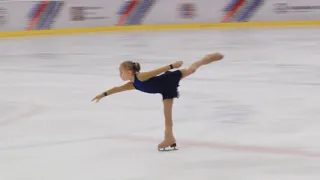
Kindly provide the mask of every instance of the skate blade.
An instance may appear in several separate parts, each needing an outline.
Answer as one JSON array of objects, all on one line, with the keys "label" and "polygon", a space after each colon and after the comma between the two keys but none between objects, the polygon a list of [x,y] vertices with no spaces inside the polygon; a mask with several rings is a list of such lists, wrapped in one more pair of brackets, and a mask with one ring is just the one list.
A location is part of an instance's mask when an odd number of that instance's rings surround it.
[{"label": "skate blade", "polygon": [[166,152],[167,151],[173,151],[178,150],[177,145],[176,143],[173,144],[168,147],[164,148],[158,148],[158,151]]}]

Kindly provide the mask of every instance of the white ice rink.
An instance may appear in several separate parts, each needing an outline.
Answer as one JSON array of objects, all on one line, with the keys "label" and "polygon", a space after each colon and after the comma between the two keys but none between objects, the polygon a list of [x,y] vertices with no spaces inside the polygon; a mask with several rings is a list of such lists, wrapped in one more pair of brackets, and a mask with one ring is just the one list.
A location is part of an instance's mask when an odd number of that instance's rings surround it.
[{"label": "white ice rink", "polygon": [[[265,30],[219,30],[114,34],[95,34],[64,37],[35,37],[23,39],[0,39],[0,180],[320,180],[320,36],[319,29],[269,29]],[[150,70],[180,60],[184,60],[186,66],[208,53],[217,51],[226,55],[224,60],[201,68],[197,73],[181,82],[180,87],[180,98],[174,101],[174,128],[179,150],[170,152],[157,152],[157,144],[162,140],[164,125],[161,96],[146,94],[136,91],[125,92],[107,97],[97,104],[91,102],[92,98],[103,91],[121,84],[118,68],[120,63],[125,60],[140,61],[143,71]]]}]

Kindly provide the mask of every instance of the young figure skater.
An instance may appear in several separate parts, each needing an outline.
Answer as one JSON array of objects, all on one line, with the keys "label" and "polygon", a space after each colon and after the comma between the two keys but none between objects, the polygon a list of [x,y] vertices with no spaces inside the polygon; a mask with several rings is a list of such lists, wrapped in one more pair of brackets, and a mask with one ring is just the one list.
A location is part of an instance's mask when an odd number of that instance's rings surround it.
[{"label": "young figure skater", "polygon": [[173,128],[172,111],[173,103],[173,99],[179,97],[178,88],[180,80],[185,78],[197,71],[198,68],[204,65],[223,59],[224,56],[219,53],[213,53],[205,56],[200,60],[195,62],[188,68],[179,70],[171,71],[169,70],[176,68],[180,68],[184,62],[178,61],[170,65],[165,66],[148,72],[140,72],[140,64],[136,62],[128,61],[122,63],[119,68],[120,76],[123,81],[130,81],[125,84],[121,86],[114,87],[96,96],[92,101],[99,102],[101,98],[117,93],[121,92],[135,89],[147,93],[153,93],[151,94],[160,93],[162,96],[163,100],[165,123],[165,133],[164,139],[158,146],[158,150],[163,149],[163,150],[167,147],[176,147],[176,140],[174,136],[172,126]]}]

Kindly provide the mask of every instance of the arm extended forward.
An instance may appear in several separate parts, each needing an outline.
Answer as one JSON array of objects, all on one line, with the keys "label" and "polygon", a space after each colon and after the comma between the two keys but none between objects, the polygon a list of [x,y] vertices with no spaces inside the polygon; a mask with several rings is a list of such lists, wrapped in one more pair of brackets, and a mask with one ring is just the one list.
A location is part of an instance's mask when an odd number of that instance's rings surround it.
[{"label": "arm extended forward", "polygon": [[98,95],[93,99],[92,100],[92,101],[96,101],[96,103],[100,101],[103,97],[108,96],[112,94],[120,93],[121,92],[135,89],[135,87],[134,87],[132,82],[129,82],[121,86],[114,87]]}]

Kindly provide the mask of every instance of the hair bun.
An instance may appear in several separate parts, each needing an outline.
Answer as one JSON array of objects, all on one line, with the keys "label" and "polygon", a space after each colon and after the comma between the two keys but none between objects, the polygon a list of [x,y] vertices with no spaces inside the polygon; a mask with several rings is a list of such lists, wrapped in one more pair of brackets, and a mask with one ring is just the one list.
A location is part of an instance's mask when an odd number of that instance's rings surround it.
[{"label": "hair bun", "polygon": [[133,67],[136,72],[139,72],[141,68],[139,63],[137,62],[133,62]]}]

